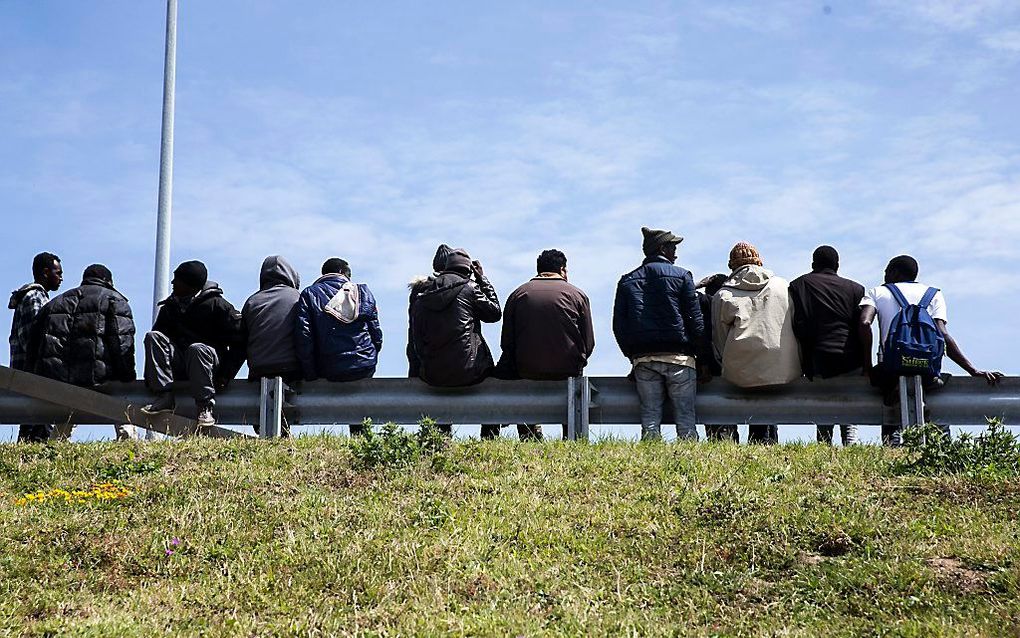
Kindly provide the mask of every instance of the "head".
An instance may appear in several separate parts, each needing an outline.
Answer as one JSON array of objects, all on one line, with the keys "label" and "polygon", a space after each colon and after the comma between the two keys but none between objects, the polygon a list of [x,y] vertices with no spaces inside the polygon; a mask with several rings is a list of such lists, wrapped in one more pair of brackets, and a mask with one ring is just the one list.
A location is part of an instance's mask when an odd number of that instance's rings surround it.
[{"label": "head", "polygon": [[451,251],[447,257],[445,266],[442,272],[453,272],[462,275],[466,277],[470,277],[472,270],[472,261],[468,252],[462,248],[458,248]]},{"label": "head", "polygon": [[441,272],[445,270],[448,257],[453,250],[451,247],[445,244],[440,244],[437,249],[432,264],[433,272]]},{"label": "head", "polygon": [[738,242],[731,250],[729,256],[728,267],[731,271],[735,271],[742,267],[750,265],[763,266],[763,262],[758,251],[753,245],[748,242]]},{"label": "head", "polygon": [[643,236],[642,248],[646,257],[661,256],[666,258],[671,262],[675,262],[677,255],[677,245],[683,241],[683,237],[675,234],[667,230],[655,229],[651,229],[647,227],[642,227],[641,231]]},{"label": "head", "polygon": [[818,271],[828,269],[838,272],[839,264],[839,255],[835,248],[827,245],[823,245],[816,248],[812,256],[812,271]]},{"label": "head", "polygon": [[84,270],[83,277],[83,283],[87,280],[96,280],[101,281],[113,287],[113,277],[111,272],[105,265],[99,264],[94,264],[89,266]]},{"label": "head", "polygon": [[564,253],[556,249],[550,249],[544,251],[537,257],[537,274],[554,273],[566,278],[567,274],[567,259]]},{"label": "head", "polygon": [[328,258],[323,264],[321,271],[322,275],[337,274],[342,275],[348,278],[352,278],[352,272],[347,261],[338,257]]},{"label": "head", "polygon": [[58,290],[62,282],[63,274],[61,263],[59,257],[51,253],[44,252],[34,256],[32,267],[34,281],[48,291],[53,291]]},{"label": "head", "polygon": [[901,255],[891,259],[885,270],[885,283],[899,283],[916,281],[919,270],[918,262],[912,257],[908,255]]},{"label": "head", "polygon": [[182,262],[174,271],[174,276],[172,282],[172,296],[182,299],[187,299],[195,296],[202,290],[208,279],[208,273],[205,264],[200,261],[194,260]]},{"label": "head", "polygon": [[726,274],[718,273],[704,278],[697,283],[696,288],[703,289],[705,294],[710,297],[715,295],[721,288],[725,282],[730,277]]}]

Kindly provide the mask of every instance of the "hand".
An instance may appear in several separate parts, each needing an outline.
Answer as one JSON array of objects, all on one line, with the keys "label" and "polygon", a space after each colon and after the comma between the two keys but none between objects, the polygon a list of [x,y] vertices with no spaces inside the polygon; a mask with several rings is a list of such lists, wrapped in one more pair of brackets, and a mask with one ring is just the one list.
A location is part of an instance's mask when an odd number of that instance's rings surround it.
[{"label": "hand", "polygon": [[982,371],[976,369],[970,372],[971,376],[985,379],[989,385],[994,385],[1006,375],[998,371]]},{"label": "hand", "polygon": [[225,391],[228,385],[230,380],[223,378],[218,379],[214,380],[214,388],[218,394]]},{"label": "hand", "polygon": [[477,260],[473,260],[471,264],[472,266],[472,270],[475,276],[480,279],[484,277],[484,271],[481,263]]},{"label": "hand", "polygon": [[697,380],[698,384],[702,385],[708,383],[712,380],[712,374],[710,369],[707,365],[703,365],[698,367],[697,372]]}]

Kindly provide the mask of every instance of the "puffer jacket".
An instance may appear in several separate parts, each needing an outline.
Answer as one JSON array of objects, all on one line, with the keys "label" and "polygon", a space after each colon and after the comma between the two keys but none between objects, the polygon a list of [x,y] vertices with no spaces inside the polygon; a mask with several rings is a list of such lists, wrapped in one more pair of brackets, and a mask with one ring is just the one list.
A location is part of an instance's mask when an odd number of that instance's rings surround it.
[{"label": "puffer jacket", "polygon": [[215,349],[219,360],[219,365],[216,371],[216,381],[222,385],[232,379],[244,363],[246,342],[242,327],[241,313],[223,297],[223,291],[215,281],[208,281],[195,297],[185,301],[171,296],[159,303],[159,311],[152,329],[167,336],[178,350],[182,351],[194,343],[203,343]]},{"label": "puffer jacket", "polygon": [[417,368],[421,379],[430,385],[445,387],[467,386],[480,382],[490,374],[494,365],[490,350],[482,335],[481,324],[498,322],[502,313],[496,293],[488,280],[483,277],[477,282],[458,272],[445,272],[430,280],[411,305],[411,331],[414,354],[417,359]]},{"label": "puffer jacket", "polygon": [[786,281],[760,266],[750,265],[735,270],[712,299],[713,335],[715,347],[721,356],[723,377],[734,384],[743,387],[756,387],[789,383],[801,376],[799,348],[793,329],[793,313]]},{"label": "puffer jacket", "polygon": [[300,279],[297,272],[286,259],[280,256],[270,256],[264,260],[260,274],[260,290],[248,298],[242,309],[242,320],[247,342],[247,356],[251,377],[274,376],[290,377],[300,373],[301,369],[295,343],[297,308],[300,295]]},{"label": "puffer jacket", "polygon": [[91,387],[110,381],[132,381],[136,378],[135,363],[135,327],[128,300],[116,290],[110,282],[97,278],[85,278],[81,285],[54,298],[42,309],[33,328],[30,349],[30,362],[35,373],[56,380],[83,387]]},{"label": "puffer jacket", "polygon": [[[352,284],[348,278],[338,274],[328,274],[322,276],[300,294],[296,318],[295,342],[303,376],[307,380],[322,378],[332,381],[345,381],[369,377],[375,372],[378,354],[382,347],[382,335],[375,298],[365,284]],[[356,314],[342,319],[327,311],[327,306],[348,283],[356,288],[358,299],[357,309],[349,309]]]},{"label": "puffer jacket", "polygon": [[37,283],[31,283],[23,286],[17,290],[13,291],[9,303],[9,309],[14,310],[11,333],[9,338],[11,367],[20,370],[28,370],[28,352],[32,329],[39,313],[49,300],[48,294],[44,287]]},{"label": "puffer jacket", "polygon": [[705,326],[691,273],[661,256],[653,256],[645,259],[642,266],[620,278],[616,292],[613,319],[613,331],[621,351],[629,358],[658,353],[675,353],[697,356]]}]

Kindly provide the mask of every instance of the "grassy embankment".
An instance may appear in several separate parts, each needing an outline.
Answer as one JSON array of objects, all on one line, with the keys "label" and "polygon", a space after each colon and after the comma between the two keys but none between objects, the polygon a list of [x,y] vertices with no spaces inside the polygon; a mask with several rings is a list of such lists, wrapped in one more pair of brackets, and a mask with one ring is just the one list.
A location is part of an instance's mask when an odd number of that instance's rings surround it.
[{"label": "grassy embankment", "polygon": [[[179,443],[0,446],[0,635],[331,635],[335,634],[606,635],[999,635],[1020,633],[1020,483],[1015,479],[922,478],[895,471],[895,453],[872,447],[783,446],[769,449],[716,445],[462,443],[405,467],[367,467],[345,439],[327,437],[275,442],[193,440]],[[83,489],[112,479],[131,492],[126,498],[61,497],[18,505],[23,493],[56,488]]]}]

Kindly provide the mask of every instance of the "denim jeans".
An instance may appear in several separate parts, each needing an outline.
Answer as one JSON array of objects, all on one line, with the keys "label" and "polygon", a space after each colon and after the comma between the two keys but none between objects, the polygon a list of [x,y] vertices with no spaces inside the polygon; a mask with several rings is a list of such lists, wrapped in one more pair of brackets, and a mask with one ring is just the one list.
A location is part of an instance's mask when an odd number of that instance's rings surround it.
[{"label": "denim jeans", "polygon": [[696,371],[691,367],[661,362],[642,362],[634,366],[634,372],[640,403],[642,439],[660,439],[663,405],[666,395],[672,400],[677,431],[677,438],[683,440],[697,440],[698,436],[695,423]]}]

